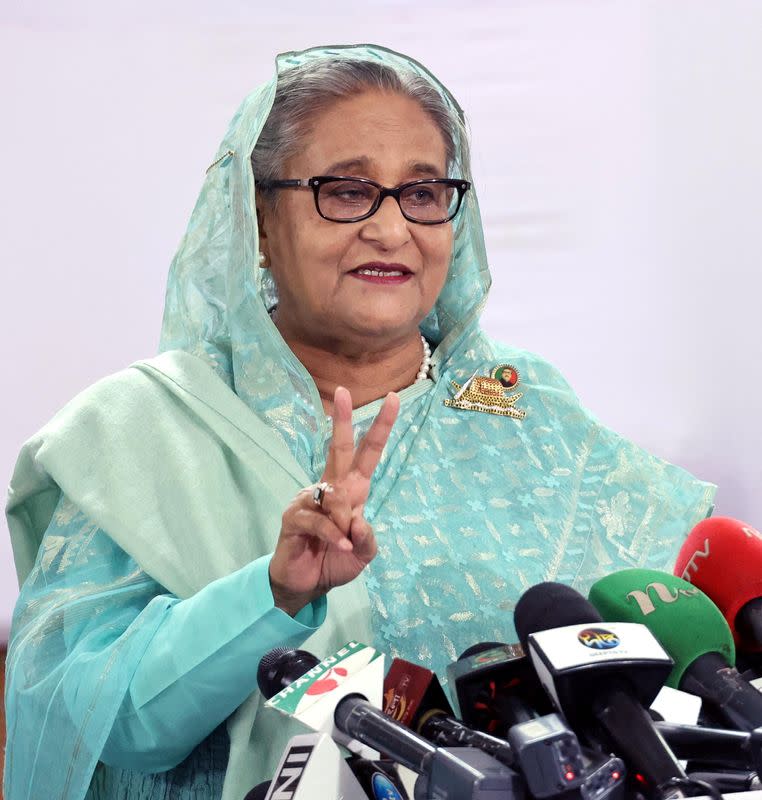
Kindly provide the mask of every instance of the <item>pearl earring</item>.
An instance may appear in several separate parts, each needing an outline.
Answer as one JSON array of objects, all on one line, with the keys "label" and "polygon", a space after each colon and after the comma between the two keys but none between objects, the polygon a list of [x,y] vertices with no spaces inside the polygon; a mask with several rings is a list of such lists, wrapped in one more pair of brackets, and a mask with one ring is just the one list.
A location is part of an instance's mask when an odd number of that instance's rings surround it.
[{"label": "pearl earring", "polygon": [[264,269],[265,267],[266,269],[266,263],[267,259],[265,253],[260,250],[258,254],[258,259],[259,267]]}]

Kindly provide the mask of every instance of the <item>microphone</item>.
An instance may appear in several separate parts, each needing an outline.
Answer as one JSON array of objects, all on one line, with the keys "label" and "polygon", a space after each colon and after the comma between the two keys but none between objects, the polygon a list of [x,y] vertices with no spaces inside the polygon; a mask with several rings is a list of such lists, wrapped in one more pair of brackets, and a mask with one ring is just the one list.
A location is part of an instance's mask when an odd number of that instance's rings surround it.
[{"label": "microphone", "polygon": [[706,595],[690,583],[668,573],[644,569],[628,569],[604,577],[594,584],[590,592],[590,600],[606,619],[643,623],[651,630],[674,660],[674,667],[667,680],[668,685],[701,697],[726,723],[742,731],[751,731],[762,725],[762,695],[743,678],[734,667],[735,655],[733,638],[723,615]]},{"label": "microphone", "polygon": [[[515,627],[524,648],[530,655],[541,683],[575,730],[580,731],[591,744],[603,734],[605,742],[610,744],[653,790],[668,786],[675,778],[679,782],[689,780],[677,759],[659,733],[645,708],[652,702],[671,670],[672,661],[646,626],[629,624],[605,624],[596,609],[574,589],[557,583],[543,583],[530,588],[518,601],[514,614]],[[669,796],[685,796],[681,790],[671,787]]]},{"label": "microphone", "polygon": [[725,617],[739,649],[750,652],[762,652],[762,534],[750,525],[735,519],[724,517],[712,517],[699,522],[689,534],[680,551],[675,566],[674,573],[703,591],[717,606]]},{"label": "microphone", "polygon": [[438,800],[485,800],[503,795],[508,799],[524,797],[523,782],[518,774],[479,749],[468,747],[441,748],[434,745],[393,720],[371,704],[360,693],[343,697],[336,706],[334,717],[336,727],[347,736],[389,755],[399,764],[419,774],[415,789],[415,799],[434,798]]},{"label": "microphone", "polygon": [[762,772],[762,727],[750,733],[738,731],[658,721],[654,724],[667,742],[677,758],[684,760],[697,761],[722,767],[741,770],[750,768],[758,772]]},{"label": "microphone", "polygon": [[452,709],[434,671],[400,658],[394,658],[384,682],[384,713],[396,721],[434,743],[443,746],[469,746],[478,747],[508,766],[512,766],[513,758],[508,742],[470,728],[454,718]]},{"label": "microphone", "polygon": [[421,717],[435,710],[452,717],[453,711],[440,683],[434,672],[421,666],[400,658],[393,658],[383,684],[383,707],[384,713],[413,730],[417,730]]},{"label": "microphone", "polygon": [[741,772],[737,773],[717,772],[705,772],[691,771],[690,776],[692,780],[707,783],[713,786],[720,792],[740,792],[753,791],[758,792],[762,787],[762,783],[759,779],[756,772]]},{"label": "microphone", "polygon": [[[377,661],[371,649],[350,642],[337,654],[321,662],[312,654],[306,651],[280,647],[269,651],[260,662],[257,674],[258,685],[265,698],[270,700],[277,694],[287,695],[300,687],[308,695],[318,696],[338,688],[340,680],[346,680],[353,669],[356,676],[364,667]],[[364,792],[363,796],[379,800],[407,800],[408,796],[393,764],[383,759],[374,760],[352,756],[343,766],[339,777],[343,785],[352,783],[345,773],[345,766]],[[358,646],[372,652],[357,651]],[[320,719],[313,718],[313,725]]]},{"label": "microphone", "polygon": [[[360,692],[377,707],[381,707],[384,663],[384,655],[373,648],[357,642],[349,642],[335,654],[323,660],[269,698],[264,706],[297,721],[310,730],[325,733],[351,751],[365,758],[378,759],[379,753],[367,747],[358,741],[349,739],[335,726],[333,713],[339,699],[347,694]],[[260,686],[266,697],[277,686]],[[276,670],[272,666],[261,671],[268,674]],[[283,672],[288,672],[289,668],[283,667]]]},{"label": "microphone", "polygon": [[[531,795],[538,799],[554,796],[581,787],[591,776],[576,737],[563,723],[557,715],[553,714],[513,726],[509,732],[510,742],[471,728],[452,717],[450,708],[436,675],[430,670],[402,659],[394,659],[384,684],[384,712],[437,745],[448,747],[466,746],[479,748],[507,766],[516,767],[524,777]],[[621,762],[609,764],[607,758],[600,767],[609,766],[609,774],[620,778],[624,771]]]},{"label": "microphone", "polygon": [[512,766],[515,760],[510,745],[505,741],[482,732],[470,728],[439,710],[433,709],[422,717],[421,722],[414,730],[428,740],[438,745],[454,747],[461,746],[476,747],[492,756],[507,766]]},{"label": "microphone", "polygon": [[502,792],[508,798],[523,797],[523,784],[519,775],[487,754],[472,748],[439,748],[390,719],[380,710],[383,669],[383,655],[360,643],[350,642],[334,655],[320,662],[268,700],[265,705],[301,722],[343,744],[354,752],[369,753],[376,759],[380,748],[398,763],[419,773],[415,791],[416,798],[436,797],[440,800],[487,800]]},{"label": "microphone", "polygon": [[284,647],[276,647],[264,655],[260,661],[257,672],[257,683],[260,690],[267,700],[274,695],[289,686],[308,672],[320,664],[319,659],[310,652]]},{"label": "microphone", "polygon": [[520,644],[502,644],[490,642],[476,645],[465,651],[458,660],[447,667],[448,679],[456,694],[459,717],[469,726],[497,736],[505,737],[512,726],[552,712],[553,708],[547,696],[538,682],[532,666]]}]

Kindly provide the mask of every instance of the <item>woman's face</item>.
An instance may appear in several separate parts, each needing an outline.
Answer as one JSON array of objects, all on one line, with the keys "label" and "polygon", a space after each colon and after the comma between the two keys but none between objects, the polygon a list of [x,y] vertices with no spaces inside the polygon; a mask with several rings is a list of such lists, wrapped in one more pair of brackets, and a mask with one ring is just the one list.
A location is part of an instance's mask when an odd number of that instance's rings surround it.
[{"label": "woman's face", "polygon": [[[433,306],[445,282],[452,249],[452,224],[424,225],[405,220],[395,199],[387,196],[376,213],[368,219],[351,223],[337,223],[323,219],[316,211],[312,189],[281,189],[274,209],[265,204],[260,209],[260,246],[274,275],[279,297],[276,323],[285,337],[330,346],[385,340],[389,344],[408,338]],[[339,175],[368,178],[388,187],[426,177],[446,177],[445,143],[437,126],[415,101],[397,93],[372,90],[340,101],[316,116],[298,155],[288,161],[280,178],[306,178],[318,175]],[[402,270],[403,276],[391,280],[357,273],[358,268],[391,269]]]}]

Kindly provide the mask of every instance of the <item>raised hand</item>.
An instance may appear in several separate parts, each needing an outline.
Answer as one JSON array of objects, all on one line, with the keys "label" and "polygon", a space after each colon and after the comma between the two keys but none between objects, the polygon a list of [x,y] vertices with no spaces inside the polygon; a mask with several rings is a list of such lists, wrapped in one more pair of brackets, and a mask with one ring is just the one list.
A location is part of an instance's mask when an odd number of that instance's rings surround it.
[{"label": "raised hand", "polygon": [[313,486],[301,490],[283,514],[281,532],[270,565],[270,580],[276,606],[292,614],[332,588],[353,580],[375,556],[377,548],[372,528],[363,516],[364,506],[370,490],[371,478],[388,439],[399,409],[399,397],[393,393],[388,394],[379,412],[367,433],[355,449],[351,423],[352,403],[349,391],[339,386],[335,391],[333,411],[333,432],[326,465],[321,481],[328,484],[320,507],[313,500]]}]

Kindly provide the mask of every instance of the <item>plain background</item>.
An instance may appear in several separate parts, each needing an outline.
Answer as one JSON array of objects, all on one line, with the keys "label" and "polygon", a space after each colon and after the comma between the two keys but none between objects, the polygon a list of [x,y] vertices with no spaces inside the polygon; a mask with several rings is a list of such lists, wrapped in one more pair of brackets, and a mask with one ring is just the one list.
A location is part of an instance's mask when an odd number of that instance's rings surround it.
[{"label": "plain background", "polygon": [[[754,0],[542,0],[454,3],[431,0],[321,3],[176,0],[169,2],[5,2],[0,9],[0,84],[2,88],[0,227],[3,281],[0,296],[0,356],[4,365],[0,473],[7,484],[20,445],[76,393],[99,378],[156,352],[167,269],[218,143],[242,96],[271,75],[276,52],[321,44],[373,41],[412,55],[432,69],[463,104],[472,128],[475,181],[482,208],[494,285],[483,323],[494,336],[541,353],[560,367],[584,401],[604,422],[660,456],[720,485],[717,512],[762,525],[760,482],[762,359],[759,312],[762,221],[762,4]],[[17,588],[6,532],[0,534],[0,642],[7,632]]]}]

